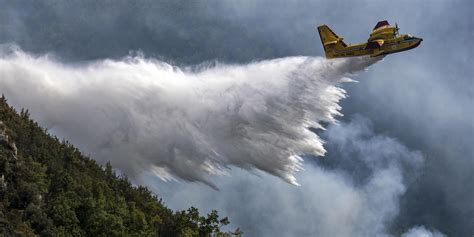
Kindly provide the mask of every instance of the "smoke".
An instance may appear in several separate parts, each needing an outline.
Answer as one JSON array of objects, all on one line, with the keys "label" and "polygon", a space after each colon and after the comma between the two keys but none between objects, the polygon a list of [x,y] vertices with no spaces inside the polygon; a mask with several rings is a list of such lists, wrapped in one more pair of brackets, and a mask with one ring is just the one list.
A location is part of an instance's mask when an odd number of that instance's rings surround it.
[{"label": "smoke", "polygon": [[[190,204],[203,210],[218,209],[222,214],[230,217],[233,224],[240,227],[249,236],[392,236],[399,236],[406,231],[408,236],[420,236],[418,227],[411,229],[392,229],[393,220],[399,215],[400,200],[414,179],[412,173],[422,172],[424,164],[424,155],[419,151],[409,149],[395,138],[376,134],[370,120],[356,115],[350,122],[330,125],[326,131],[321,134],[327,141],[326,145],[336,157],[316,159],[305,157],[305,169],[296,175],[302,186],[294,187],[265,174],[259,173],[260,178],[238,170],[232,171],[233,178],[225,177],[217,181],[217,185],[222,188],[221,192],[209,192],[201,185],[187,183],[175,185],[156,182],[151,176],[147,183],[166,200],[167,204],[175,208],[184,208]],[[338,159],[347,166],[329,166],[324,163],[325,159]]]},{"label": "smoke", "polygon": [[[147,55],[177,62],[194,64],[213,59],[228,62],[248,62],[258,59],[278,58],[293,55],[324,55],[314,26],[328,23],[335,32],[345,37],[349,43],[364,42],[377,21],[386,19],[393,24],[397,21],[402,33],[411,33],[426,39],[420,47],[403,53],[390,55],[389,60],[357,78],[362,82],[343,85],[352,98],[341,101],[344,117],[339,119],[348,123],[358,113],[373,121],[375,131],[396,138],[408,147],[422,151],[426,158],[424,168],[400,200],[400,213],[394,222],[395,227],[404,230],[399,235],[413,226],[424,226],[429,229],[437,228],[448,236],[472,236],[474,220],[474,188],[469,185],[474,179],[473,145],[474,141],[473,70],[471,56],[473,1],[465,0],[443,1],[403,1],[396,5],[386,1],[364,0],[355,5],[343,0],[327,1],[284,1],[266,0],[233,2],[229,1],[109,1],[2,1],[0,9],[0,42],[13,42],[26,51],[39,54],[52,53],[61,57],[61,62],[109,58],[121,59],[131,51],[142,50]],[[352,159],[342,159],[331,147],[331,141],[324,137],[327,153],[321,164],[328,168],[341,167],[360,176],[355,182],[364,182],[366,168]],[[456,35],[456,44],[446,40],[447,35]],[[78,125],[76,133],[83,132],[84,127]],[[253,222],[256,227],[264,220],[258,219]],[[285,223],[300,224],[289,219]],[[75,135],[69,130],[69,139]],[[17,108],[28,105],[16,104]],[[392,7],[387,12],[387,3]],[[42,110],[28,106],[31,110]],[[202,192],[210,192],[205,187]],[[189,203],[183,203],[185,209]]]},{"label": "smoke", "polygon": [[412,228],[401,236],[404,237],[445,237],[445,235],[436,230],[432,231],[427,230],[424,226],[418,226]]},{"label": "smoke", "polygon": [[362,58],[335,60],[307,57],[292,57],[256,62],[245,65],[213,65],[179,68],[155,59],[147,59],[142,56],[128,57],[122,60],[102,60],[81,65],[66,65],[56,61],[47,56],[35,57],[17,50],[3,54],[0,60],[0,89],[16,108],[28,108],[32,116],[54,134],[69,140],[100,161],[109,161],[121,171],[135,178],[144,171],[150,171],[165,180],[178,178],[189,181],[198,181],[213,186],[209,176],[226,174],[230,165],[249,170],[261,170],[279,177],[292,184],[298,184],[294,174],[302,168],[301,155],[309,154],[320,156],[326,154],[321,139],[307,128],[322,128],[321,122],[335,123],[335,116],[340,116],[338,103],[344,96],[344,90],[336,86],[341,82],[348,81],[347,75],[362,70],[379,59]]}]

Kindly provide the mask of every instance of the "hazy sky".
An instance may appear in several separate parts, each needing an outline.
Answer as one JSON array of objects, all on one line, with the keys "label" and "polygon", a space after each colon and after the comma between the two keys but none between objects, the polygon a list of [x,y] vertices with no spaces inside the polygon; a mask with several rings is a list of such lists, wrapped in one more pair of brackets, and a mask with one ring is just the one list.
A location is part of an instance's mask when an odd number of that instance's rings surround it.
[{"label": "hazy sky", "polygon": [[[332,1],[175,1],[156,3],[152,1],[0,1],[0,43],[14,43],[30,54],[51,54],[60,62],[77,64],[108,58],[119,59],[140,51],[147,57],[157,58],[176,65],[195,65],[212,60],[239,64],[289,56],[322,56],[323,52],[315,27],[320,24],[327,24],[348,43],[364,42],[377,21],[386,19],[393,24],[397,21],[401,33],[409,33],[424,39],[420,47],[407,52],[391,55],[353,78],[360,82],[343,85],[349,97],[341,102],[343,116],[340,125],[331,125],[326,132],[317,132],[327,141],[325,158],[305,158],[305,170],[299,174],[302,186],[295,187],[256,170],[256,175],[234,168],[231,172],[232,178],[225,177],[216,181],[221,191],[215,191],[202,184],[178,182],[164,183],[149,177],[150,185],[173,207],[185,208],[191,204],[203,209],[216,208],[223,214],[229,216],[233,226],[241,226],[250,237],[281,233],[287,236],[304,235],[343,236],[349,232],[357,235],[412,234],[437,230],[449,236],[471,236],[474,232],[474,148],[473,70],[469,58],[472,53],[473,26],[472,1],[360,1],[355,4],[340,0]],[[287,225],[284,233],[275,228]],[[348,215],[343,221],[339,217]],[[366,209],[379,211],[361,211]]]}]

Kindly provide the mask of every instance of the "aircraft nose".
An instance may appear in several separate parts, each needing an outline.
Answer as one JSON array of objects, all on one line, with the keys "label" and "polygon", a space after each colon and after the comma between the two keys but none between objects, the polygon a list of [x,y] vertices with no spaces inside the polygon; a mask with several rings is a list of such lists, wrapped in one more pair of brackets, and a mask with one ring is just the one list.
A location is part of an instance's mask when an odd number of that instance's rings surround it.
[{"label": "aircraft nose", "polygon": [[418,38],[420,42],[424,40],[422,38]]}]

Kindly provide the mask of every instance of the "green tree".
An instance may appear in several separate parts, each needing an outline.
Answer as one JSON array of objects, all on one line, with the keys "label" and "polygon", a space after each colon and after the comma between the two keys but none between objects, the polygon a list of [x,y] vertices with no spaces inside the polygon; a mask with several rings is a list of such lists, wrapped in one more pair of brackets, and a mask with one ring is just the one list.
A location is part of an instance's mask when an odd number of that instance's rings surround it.
[{"label": "green tree", "polygon": [[97,162],[82,155],[80,151],[67,141],[61,141],[49,134],[30,118],[29,110],[23,110],[18,114],[12,107],[8,106],[6,98],[2,96],[0,102],[0,235],[41,236],[212,236],[222,236],[241,235],[240,229],[233,232],[222,232],[221,228],[230,223],[227,218],[220,219],[216,210],[202,217],[197,208],[192,207],[185,211],[173,211],[165,206],[161,200],[144,186],[133,186],[126,176],[118,176],[109,162],[102,168]]}]

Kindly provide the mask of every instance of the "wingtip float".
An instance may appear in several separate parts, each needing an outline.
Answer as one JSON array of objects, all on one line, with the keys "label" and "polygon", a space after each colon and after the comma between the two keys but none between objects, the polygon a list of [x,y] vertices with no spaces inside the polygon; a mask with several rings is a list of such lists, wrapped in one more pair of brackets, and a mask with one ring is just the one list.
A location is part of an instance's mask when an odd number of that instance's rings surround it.
[{"label": "wingtip float", "polygon": [[385,20],[377,23],[372,32],[367,42],[358,44],[348,45],[344,43],[343,38],[334,33],[327,25],[322,25],[317,28],[322,42],[326,57],[327,58],[334,58],[349,57],[369,55],[371,57],[375,57],[395,53],[412,49],[420,45],[420,44],[423,39],[415,37],[409,34],[398,34],[399,29],[397,25],[392,26]]}]

